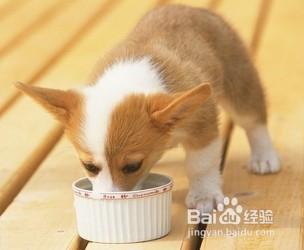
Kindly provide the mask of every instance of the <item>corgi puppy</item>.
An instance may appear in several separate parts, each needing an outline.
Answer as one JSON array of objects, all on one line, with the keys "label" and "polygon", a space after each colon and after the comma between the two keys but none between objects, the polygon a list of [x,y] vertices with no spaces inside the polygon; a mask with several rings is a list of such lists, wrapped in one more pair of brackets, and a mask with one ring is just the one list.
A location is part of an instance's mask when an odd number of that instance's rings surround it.
[{"label": "corgi puppy", "polygon": [[251,159],[248,165],[249,170],[257,174],[265,174],[279,172],[280,166],[278,158],[267,129],[267,117],[265,97],[258,74],[243,43],[233,29],[219,16],[204,9],[178,5],[167,5],[148,12],[125,39],[105,55],[98,64],[88,84],[80,88],[66,91],[36,87],[17,83],[18,88],[36,100],[59,120],[63,124],[66,134],[77,150],[81,162],[96,192],[131,190],[138,188],[153,166],[161,157],[165,151],[181,144],[186,152],[186,172],[189,179],[189,190],[186,200],[187,207],[199,209],[203,212],[211,211],[223,198],[219,165],[221,161],[222,142],[219,136],[217,104],[221,105],[229,114],[235,123],[242,127],[246,132],[251,149]]}]

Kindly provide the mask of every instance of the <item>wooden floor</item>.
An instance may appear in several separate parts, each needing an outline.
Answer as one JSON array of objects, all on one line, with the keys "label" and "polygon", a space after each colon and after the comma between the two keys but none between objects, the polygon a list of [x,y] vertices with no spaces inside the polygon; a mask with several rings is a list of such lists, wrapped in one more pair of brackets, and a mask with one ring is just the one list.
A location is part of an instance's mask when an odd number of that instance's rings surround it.
[{"label": "wooden floor", "polygon": [[[303,249],[304,227],[304,65],[303,61],[304,27],[304,0],[257,0],[253,1],[233,0],[147,0],[143,1],[129,0],[0,0],[0,205],[0,249],[6,250],[25,249],[85,249],[89,250],[108,249],[140,250],[145,249],[264,249],[279,249],[292,250]],[[269,100],[269,123],[272,136],[281,156],[283,169],[279,174],[268,176],[258,176],[250,174],[246,171],[245,164],[249,157],[249,149],[243,132],[238,127],[232,130],[225,120],[222,125],[223,136],[227,143],[227,148],[223,174],[225,194],[230,197],[236,196],[244,209],[268,209],[273,211],[273,224],[263,225],[229,225],[229,230],[240,230],[248,228],[254,232],[270,232],[271,235],[252,234],[238,237],[226,236],[219,236],[201,238],[195,237],[187,238],[189,227],[186,222],[186,210],[183,201],[187,191],[187,183],[183,168],[183,152],[179,149],[169,152],[153,170],[172,175],[174,180],[172,231],[169,235],[156,241],[134,244],[109,245],[86,242],[77,236],[71,188],[71,182],[83,175],[77,159],[71,146],[62,135],[62,128],[37,105],[14,89],[11,83],[18,81],[48,87],[64,89],[84,83],[97,59],[126,34],[146,11],[161,4],[177,2],[195,6],[210,8],[224,16],[239,32],[250,50],[262,77]],[[207,230],[223,230],[226,225],[215,224],[207,226]]]}]

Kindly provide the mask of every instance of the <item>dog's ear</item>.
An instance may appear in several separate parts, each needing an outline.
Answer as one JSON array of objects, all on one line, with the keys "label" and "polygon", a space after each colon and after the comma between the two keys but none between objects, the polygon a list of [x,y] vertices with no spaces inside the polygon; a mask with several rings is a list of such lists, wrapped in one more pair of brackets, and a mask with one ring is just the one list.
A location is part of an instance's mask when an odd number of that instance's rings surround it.
[{"label": "dog's ear", "polygon": [[203,83],[198,86],[191,89],[190,90],[172,95],[168,95],[160,97],[156,97],[154,101],[155,102],[155,107],[151,115],[153,121],[163,127],[171,127],[175,125],[180,121],[187,117],[191,114],[201,105],[206,101],[211,94],[211,89],[210,84]]},{"label": "dog's ear", "polygon": [[66,124],[69,119],[70,113],[72,109],[77,103],[78,99],[76,94],[72,91],[67,91],[52,89],[37,87],[18,82],[14,85],[20,90],[31,97],[40,104],[48,111],[55,116],[55,118],[64,124]]}]

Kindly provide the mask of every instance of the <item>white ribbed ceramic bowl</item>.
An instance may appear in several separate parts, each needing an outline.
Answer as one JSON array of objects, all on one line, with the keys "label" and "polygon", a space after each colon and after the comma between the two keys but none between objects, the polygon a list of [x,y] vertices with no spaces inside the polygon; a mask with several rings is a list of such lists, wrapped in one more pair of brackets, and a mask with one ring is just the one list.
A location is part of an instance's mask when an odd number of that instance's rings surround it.
[{"label": "white ribbed ceramic bowl", "polygon": [[74,182],[72,186],[74,193],[74,203],[76,211],[77,226],[79,234],[84,239],[95,242],[108,243],[125,243],[145,241],[159,238],[169,233],[171,225],[171,200],[173,183],[170,177],[158,174],[152,173],[144,181],[142,190],[125,192],[93,193],[90,181],[86,178],[82,178]]}]

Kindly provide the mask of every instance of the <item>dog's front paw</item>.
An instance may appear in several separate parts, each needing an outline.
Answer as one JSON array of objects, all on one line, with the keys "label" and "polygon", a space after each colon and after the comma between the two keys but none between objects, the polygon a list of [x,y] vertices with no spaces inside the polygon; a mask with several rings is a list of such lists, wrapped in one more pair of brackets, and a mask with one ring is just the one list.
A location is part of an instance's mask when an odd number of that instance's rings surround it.
[{"label": "dog's front paw", "polygon": [[224,197],[223,193],[219,190],[215,191],[209,192],[203,192],[189,191],[189,193],[188,193],[185,201],[188,208],[196,209],[200,210],[201,213],[209,213],[213,211],[213,209],[216,209],[218,204],[223,202]]},{"label": "dog's front paw", "polygon": [[271,149],[269,150],[257,152],[253,152],[251,159],[248,165],[250,171],[257,174],[264,174],[275,173],[279,171],[280,169],[280,163],[279,158],[275,150]]}]

